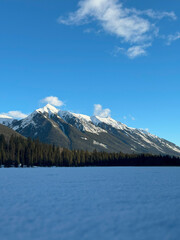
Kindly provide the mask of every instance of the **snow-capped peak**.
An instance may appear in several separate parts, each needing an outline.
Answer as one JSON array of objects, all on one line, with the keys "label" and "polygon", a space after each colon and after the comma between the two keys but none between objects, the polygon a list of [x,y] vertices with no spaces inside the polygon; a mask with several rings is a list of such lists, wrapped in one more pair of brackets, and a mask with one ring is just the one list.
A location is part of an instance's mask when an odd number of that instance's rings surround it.
[{"label": "snow-capped peak", "polygon": [[[40,108],[36,110],[21,121],[20,125],[13,126],[13,129],[16,130],[20,127],[23,128],[27,127],[29,125],[33,125],[31,126],[36,127],[37,124],[35,123],[34,118],[35,117],[37,113],[43,113],[41,114],[47,113],[49,118],[51,115],[58,114],[59,110],[57,109],[53,106],[49,104],[48,104],[42,108]],[[48,117],[46,116],[45,116],[46,118]]]},{"label": "snow-capped peak", "polygon": [[48,113],[50,115],[54,114],[58,114],[59,110],[57,109],[53,106],[49,104],[48,104],[42,108],[37,109],[36,112],[41,113]]}]

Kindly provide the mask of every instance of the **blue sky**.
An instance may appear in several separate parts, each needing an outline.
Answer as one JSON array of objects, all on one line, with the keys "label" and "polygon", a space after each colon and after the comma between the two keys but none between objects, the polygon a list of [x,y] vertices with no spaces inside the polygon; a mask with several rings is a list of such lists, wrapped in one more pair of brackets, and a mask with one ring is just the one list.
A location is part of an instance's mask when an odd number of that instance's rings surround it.
[{"label": "blue sky", "polygon": [[27,114],[44,104],[41,100],[51,96],[57,97],[64,105],[54,103],[62,109],[92,115],[94,111],[94,104],[101,104],[103,109],[110,109],[111,117],[133,127],[148,129],[152,133],[180,145],[180,113],[179,109],[180,97],[180,9],[179,0],[169,1],[170,0],[148,1],[138,0],[134,1],[130,0],[119,1],[113,0],[85,0],[81,1],[73,0],[36,0],[0,0],[0,75],[1,91],[0,98],[1,104],[0,113],[6,113],[10,111],[20,111]]}]

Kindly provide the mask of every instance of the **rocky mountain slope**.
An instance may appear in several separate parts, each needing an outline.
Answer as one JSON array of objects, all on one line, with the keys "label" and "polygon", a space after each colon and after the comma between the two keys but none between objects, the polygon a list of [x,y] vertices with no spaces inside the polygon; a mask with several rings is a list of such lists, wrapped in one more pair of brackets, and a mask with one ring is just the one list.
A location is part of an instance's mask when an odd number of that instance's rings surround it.
[{"label": "rocky mountain slope", "polygon": [[90,151],[97,149],[98,151],[117,152],[121,151],[125,153],[141,153],[166,154],[180,156],[180,147],[164,139],[162,139],[145,131],[139,129],[131,128],[122,123],[115,120],[109,117],[105,118],[102,118],[98,116],[87,116],[82,114],[78,114],[60,110],[59,110],[49,104],[44,107],[36,110],[26,118],[19,120],[9,120],[4,121],[0,118],[0,122],[16,131],[26,137],[37,138],[43,142],[57,145],[71,149],[82,149]]}]

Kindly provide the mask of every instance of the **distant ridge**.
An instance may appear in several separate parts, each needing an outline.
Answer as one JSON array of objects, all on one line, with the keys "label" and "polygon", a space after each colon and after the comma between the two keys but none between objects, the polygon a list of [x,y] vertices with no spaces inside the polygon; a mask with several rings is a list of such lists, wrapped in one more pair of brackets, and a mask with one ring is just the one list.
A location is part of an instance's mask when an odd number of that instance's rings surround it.
[{"label": "distant ridge", "polygon": [[144,130],[129,127],[126,125],[109,117],[89,116],[60,110],[48,104],[44,107],[36,110],[27,117],[20,120],[6,121],[2,121],[4,125],[5,125],[16,131],[23,136],[34,139],[38,138],[42,142],[52,144],[73,150],[78,149],[92,151],[96,149],[97,151],[114,152],[121,152],[130,154],[135,153],[139,154],[143,153],[147,153],[159,155],[163,155],[180,156],[180,147],[166,140],[152,134]]}]

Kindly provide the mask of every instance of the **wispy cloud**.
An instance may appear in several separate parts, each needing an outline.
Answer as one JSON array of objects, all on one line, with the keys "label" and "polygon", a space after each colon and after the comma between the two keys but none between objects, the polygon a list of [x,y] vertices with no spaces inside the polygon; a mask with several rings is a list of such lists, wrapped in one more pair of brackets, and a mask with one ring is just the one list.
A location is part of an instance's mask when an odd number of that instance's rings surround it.
[{"label": "wispy cloud", "polygon": [[142,46],[140,45],[138,46],[133,46],[128,49],[126,53],[128,57],[132,59],[138,56],[146,55],[147,54],[146,51],[146,47],[142,45]]},{"label": "wispy cloud", "polygon": [[136,120],[135,117],[131,116],[130,117],[132,121],[135,121]]},{"label": "wispy cloud", "polygon": [[53,96],[49,96],[41,100],[42,103],[52,104],[51,105],[59,107],[64,105],[64,104],[60,99],[59,101],[58,97]]},{"label": "wispy cloud", "polygon": [[99,104],[95,104],[94,107],[94,116],[98,116],[103,118],[110,117],[111,110],[107,108],[108,109],[104,109],[103,110],[102,105]]},{"label": "wispy cloud", "polygon": [[147,55],[147,53],[146,49],[152,45],[150,44],[146,44],[142,45],[135,45],[127,49],[118,47],[116,47],[113,53],[116,57],[119,52],[126,54],[124,55],[126,55],[131,59],[133,59],[139,56],[143,56]]},{"label": "wispy cloud", "polygon": [[23,113],[20,111],[10,111],[7,113],[1,113],[0,116],[2,118],[7,118],[20,119],[25,118],[29,115]]},{"label": "wispy cloud", "polygon": [[172,11],[171,12],[163,11],[159,12],[161,11],[155,11],[151,9],[145,10],[138,10],[134,8],[130,9],[127,10],[131,13],[133,13],[137,15],[143,15],[153,19],[157,19],[160,20],[166,17],[168,17],[172,19],[172,20],[176,20],[177,18],[176,14]]},{"label": "wispy cloud", "polygon": [[128,116],[123,116],[123,120],[126,120],[124,121],[128,120],[135,121],[137,119],[135,117],[129,114]]},{"label": "wispy cloud", "polygon": [[97,35],[98,35],[103,31],[101,29],[97,29],[97,30],[93,28],[88,28],[84,30],[84,33],[90,34],[88,33],[93,33]]},{"label": "wispy cloud", "polygon": [[170,44],[175,41],[180,39],[180,32],[178,32],[173,35],[169,35],[167,36],[167,40],[166,44],[168,45],[172,45]]},{"label": "wispy cloud", "polygon": [[59,24],[74,25],[87,24],[93,21],[97,22],[105,32],[118,37],[125,43],[129,43],[131,46],[126,51],[128,57],[133,58],[142,55],[146,55],[146,49],[148,44],[150,46],[154,38],[158,35],[159,29],[156,24],[157,20],[167,17],[173,20],[177,18],[174,12],[161,12],[150,9],[142,11],[134,8],[125,8],[121,2],[117,0],[81,0],[78,4],[78,10],[69,14],[67,18],[60,17],[58,20]]}]

